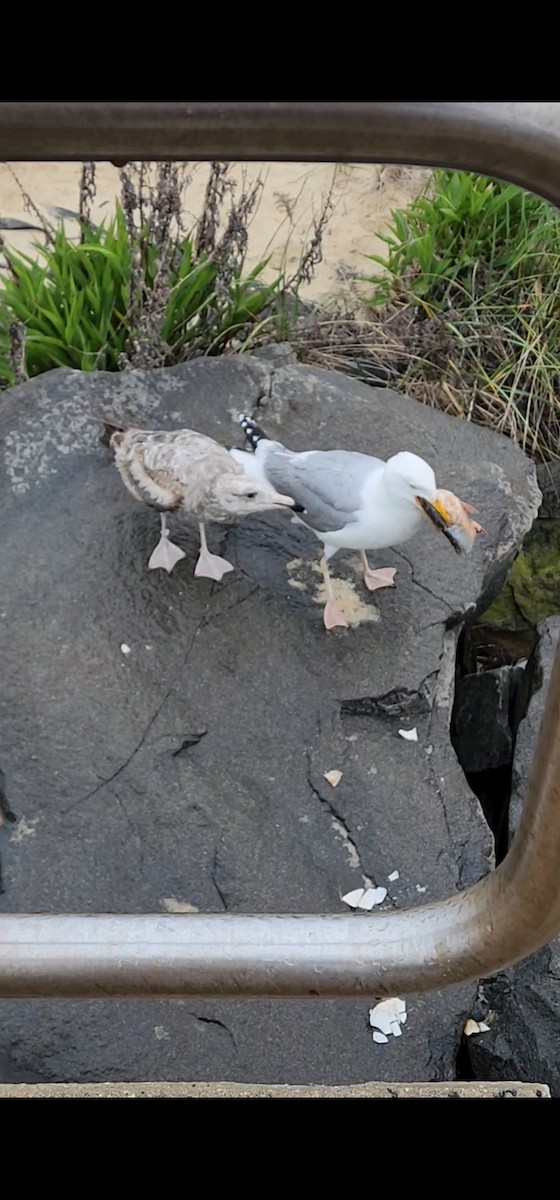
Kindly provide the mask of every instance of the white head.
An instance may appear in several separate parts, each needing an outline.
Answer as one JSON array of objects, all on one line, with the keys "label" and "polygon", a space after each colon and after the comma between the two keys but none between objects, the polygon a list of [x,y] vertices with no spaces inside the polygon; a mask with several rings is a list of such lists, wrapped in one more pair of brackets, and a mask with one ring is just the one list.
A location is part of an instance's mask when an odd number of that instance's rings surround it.
[{"label": "white head", "polygon": [[395,503],[415,505],[431,522],[434,526],[449,538],[457,552],[461,552],[462,547],[457,534],[449,533],[450,529],[456,525],[455,519],[446,502],[449,497],[461,507],[460,502],[452,494],[438,491],[433,470],[426,461],[410,452],[400,452],[388,460],[386,465],[385,480]]},{"label": "white head", "polygon": [[387,461],[385,476],[387,482],[393,494],[398,496],[401,501],[407,500],[412,504],[417,504],[417,499],[423,499],[433,504],[436,496],[436,482],[433,470],[425,460],[412,453],[404,451],[396,454]]},{"label": "white head", "polygon": [[304,511],[291,497],[276,492],[273,488],[248,477],[241,471],[239,475],[229,474],[218,477],[209,496],[211,507],[221,511],[224,519],[230,518],[234,520],[250,514],[254,514],[272,510],[289,508],[293,512]]}]

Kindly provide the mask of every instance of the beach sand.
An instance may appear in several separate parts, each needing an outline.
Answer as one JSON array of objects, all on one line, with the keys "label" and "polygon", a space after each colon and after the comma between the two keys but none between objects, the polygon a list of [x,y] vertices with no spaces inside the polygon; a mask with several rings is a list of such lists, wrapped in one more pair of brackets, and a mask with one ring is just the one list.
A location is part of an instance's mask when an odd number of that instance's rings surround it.
[{"label": "beach sand", "polygon": [[[378,235],[387,231],[393,209],[404,206],[420,189],[429,173],[419,168],[357,164],[255,163],[231,165],[231,176],[239,188],[244,174],[248,182],[260,175],[264,184],[257,210],[251,220],[247,264],[249,269],[268,254],[272,255],[268,272],[281,266],[284,256],[290,273],[295,269],[325,197],[332,187],[333,209],[323,239],[323,261],[318,265],[313,280],[301,292],[307,300],[325,299],[346,290],[359,275],[376,272],[378,268],[367,260],[367,254],[383,254],[386,248]],[[13,172],[42,213],[52,221],[48,208],[55,206],[77,211],[79,203],[80,163],[0,163],[0,217],[35,220],[27,211]],[[111,164],[103,163],[96,166],[96,195],[91,209],[92,220],[100,220],[109,215],[120,190],[119,171]],[[206,163],[189,164],[191,180],[185,195],[184,209],[187,229],[199,216],[209,169]],[[32,243],[43,236],[38,232],[25,230],[1,232],[7,244],[25,253],[35,253]],[[68,233],[78,232],[74,222],[67,221]]]}]

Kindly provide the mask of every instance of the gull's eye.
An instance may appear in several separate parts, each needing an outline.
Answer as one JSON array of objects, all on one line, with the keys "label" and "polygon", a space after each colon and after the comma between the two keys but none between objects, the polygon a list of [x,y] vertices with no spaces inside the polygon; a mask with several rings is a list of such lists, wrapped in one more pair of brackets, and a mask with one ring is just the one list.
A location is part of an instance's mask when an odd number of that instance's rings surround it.
[{"label": "gull's eye", "polygon": [[255,492],[251,492],[246,494],[247,498],[252,499],[256,498],[257,493]]}]

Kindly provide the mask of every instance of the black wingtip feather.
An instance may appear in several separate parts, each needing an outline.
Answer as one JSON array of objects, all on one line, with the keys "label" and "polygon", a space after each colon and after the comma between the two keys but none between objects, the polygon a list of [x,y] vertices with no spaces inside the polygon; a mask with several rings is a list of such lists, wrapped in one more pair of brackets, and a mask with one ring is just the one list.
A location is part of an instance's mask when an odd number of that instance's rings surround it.
[{"label": "black wingtip feather", "polygon": [[252,419],[243,414],[239,418],[239,422],[251,447],[255,450],[261,440],[269,440],[267,435],[261,427]]}]

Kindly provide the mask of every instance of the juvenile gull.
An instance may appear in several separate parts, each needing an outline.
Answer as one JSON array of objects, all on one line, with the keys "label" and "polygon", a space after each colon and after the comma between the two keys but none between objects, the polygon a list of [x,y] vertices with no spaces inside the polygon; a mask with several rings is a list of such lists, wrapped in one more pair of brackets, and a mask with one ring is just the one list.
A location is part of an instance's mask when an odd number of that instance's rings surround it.
[{"label": "juvenile gull", "polygon": [[252,478],[289,492],[304,508],[305,514],[298,520],[312,530],[323,544],[324,552],[321,564],[327,596],[323,622],[328,629],[349,624],[335,601],[328,561],[340,549],[359,549],[363,565],[365,586],[371,591],[393,585],[395,568],[371,570],[365,551],[391,547],[407,541],[417,532],[424,514],[444,533],[458,553],[470,551],[476,533],[482,530],[467,515],[472,510],[450,492],[438,492],[433,469],[421,458],[404,450],[386,461],[361,453],[341,450],[293,452],[278,441],[271,440],[251,418],[243,415],[238,418],[254,453],[233,449],[229,452]]},{"label": "juvenile gull", "polygon": [[227,450],[212,439],[187,428],[171,432],[131,428],[125,429],[104,415],[103,419],[110,446],[115,452],[115,464],[128,491],[139,501],[159,511],[161,515],[161,537],[148,562],[149,569],[163,568],[169,572],[185,555],[184,551],[170,540],[167,525],[168,513],[186,514],[198,520],[201,548],[194,575],[219,580],[234,567],[227,560],[209,552],[206,539],[205,522],[234,523],[251,514],[288,507],[295,513],[303,509],[288,496],[280,493],[264,479],[258,482],[248,477],[240,465],[234,462]]}]

